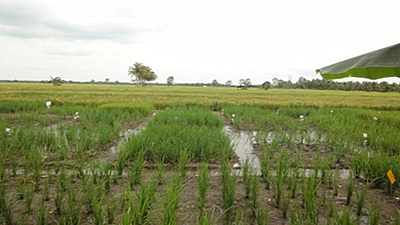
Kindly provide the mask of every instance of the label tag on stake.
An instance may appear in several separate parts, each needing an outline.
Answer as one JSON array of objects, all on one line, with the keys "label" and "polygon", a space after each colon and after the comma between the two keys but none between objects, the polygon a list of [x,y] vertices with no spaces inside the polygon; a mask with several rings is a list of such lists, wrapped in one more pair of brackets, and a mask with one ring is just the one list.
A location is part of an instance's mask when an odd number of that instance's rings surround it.
[{"label": "label tag on stake", "polygon": [[387,175],[392,185],[396,180],[395,178],[394,175],[390,169],[387,173]]}]

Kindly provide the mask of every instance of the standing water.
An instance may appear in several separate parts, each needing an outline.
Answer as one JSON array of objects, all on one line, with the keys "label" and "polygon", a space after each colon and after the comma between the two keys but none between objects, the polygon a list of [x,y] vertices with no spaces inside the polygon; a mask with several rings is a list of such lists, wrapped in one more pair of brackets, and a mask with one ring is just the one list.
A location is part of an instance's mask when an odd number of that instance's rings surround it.
[{"label": "standing water", "polygon": [[251,137],[247,132],[243,131],[237,131],[233,130],[233,128],[229,126],[224,126],[223,131],[230,139],[233,146],[235,152],[239,159],[240,164],[244,164],[246,160],[249,160],[252,166],[255,170],[258,175],[261,171],[260,162],[258,158],[254,153],[253,144]]}]

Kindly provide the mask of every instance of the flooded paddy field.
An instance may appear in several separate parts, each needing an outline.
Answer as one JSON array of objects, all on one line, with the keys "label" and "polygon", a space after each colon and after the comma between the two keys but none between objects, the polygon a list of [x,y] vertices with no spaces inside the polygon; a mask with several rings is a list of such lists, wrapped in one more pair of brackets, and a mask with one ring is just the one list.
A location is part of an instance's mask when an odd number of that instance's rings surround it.
[{"label": "flooded paddy field", "polygon": [[399,220],[400,193],[397,181],[392,184],[386,173],[390,170],[395,178],[400,177],[399,135],[400,119],[398,111],[388,111],[377,109],[322,107],[290,107],[280,106],[268,108],[230,104],[211,105],[207,107],[200,105],[157,107],[151,104],[123,103],[109,103],[96,105],[62,104],[46,108],[44,101],[41,107],[23,110],[3,110],[0,125],[0,223],[5,224],[345,224],[396,224]]}]

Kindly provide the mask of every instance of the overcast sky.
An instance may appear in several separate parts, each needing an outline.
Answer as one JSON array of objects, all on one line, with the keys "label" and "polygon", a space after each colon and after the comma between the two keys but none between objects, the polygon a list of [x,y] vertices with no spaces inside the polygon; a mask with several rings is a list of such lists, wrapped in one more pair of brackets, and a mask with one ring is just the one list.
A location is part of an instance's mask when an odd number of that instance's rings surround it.
[{"label": "overcast sky", "polygon": [[214,78],[221,84],[231,79],[235,85],[242,78],[250,78],[254,85],[275,78],[288,80],[290,76],[294,82],[301,76],[311,79],[320,77],[314,70],[364,53],[396,44],[400,42],[400,2],[396,0],[369,1],[365,0],[338,0],[334,1],[314,0],[284,0],[278,1],[256,0],[237,1],[233,0],[204,0],[200,1],[182,0],[103,1],[99,0],[0,0],[0,80],[49,80],[50,76],[60,76],[63,80],[86,81],[103,81],[108,78],[112,81],[129,82],[128,67],[138,61],[151,68],[158,76],[157,82],[165,83],[168,76],[174,76],[176,83],[195,82],[211,82]]}]

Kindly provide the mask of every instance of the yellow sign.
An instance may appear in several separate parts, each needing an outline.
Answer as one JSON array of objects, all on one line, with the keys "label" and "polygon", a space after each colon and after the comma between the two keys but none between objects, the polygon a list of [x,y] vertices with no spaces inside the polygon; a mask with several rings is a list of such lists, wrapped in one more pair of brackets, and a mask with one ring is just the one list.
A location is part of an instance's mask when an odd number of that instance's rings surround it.
[{"label": "yellow sign", "polygon": [[390,169],[387,173],[387,175],[391,183],[392,184],[396,181],[394,175]]}]

